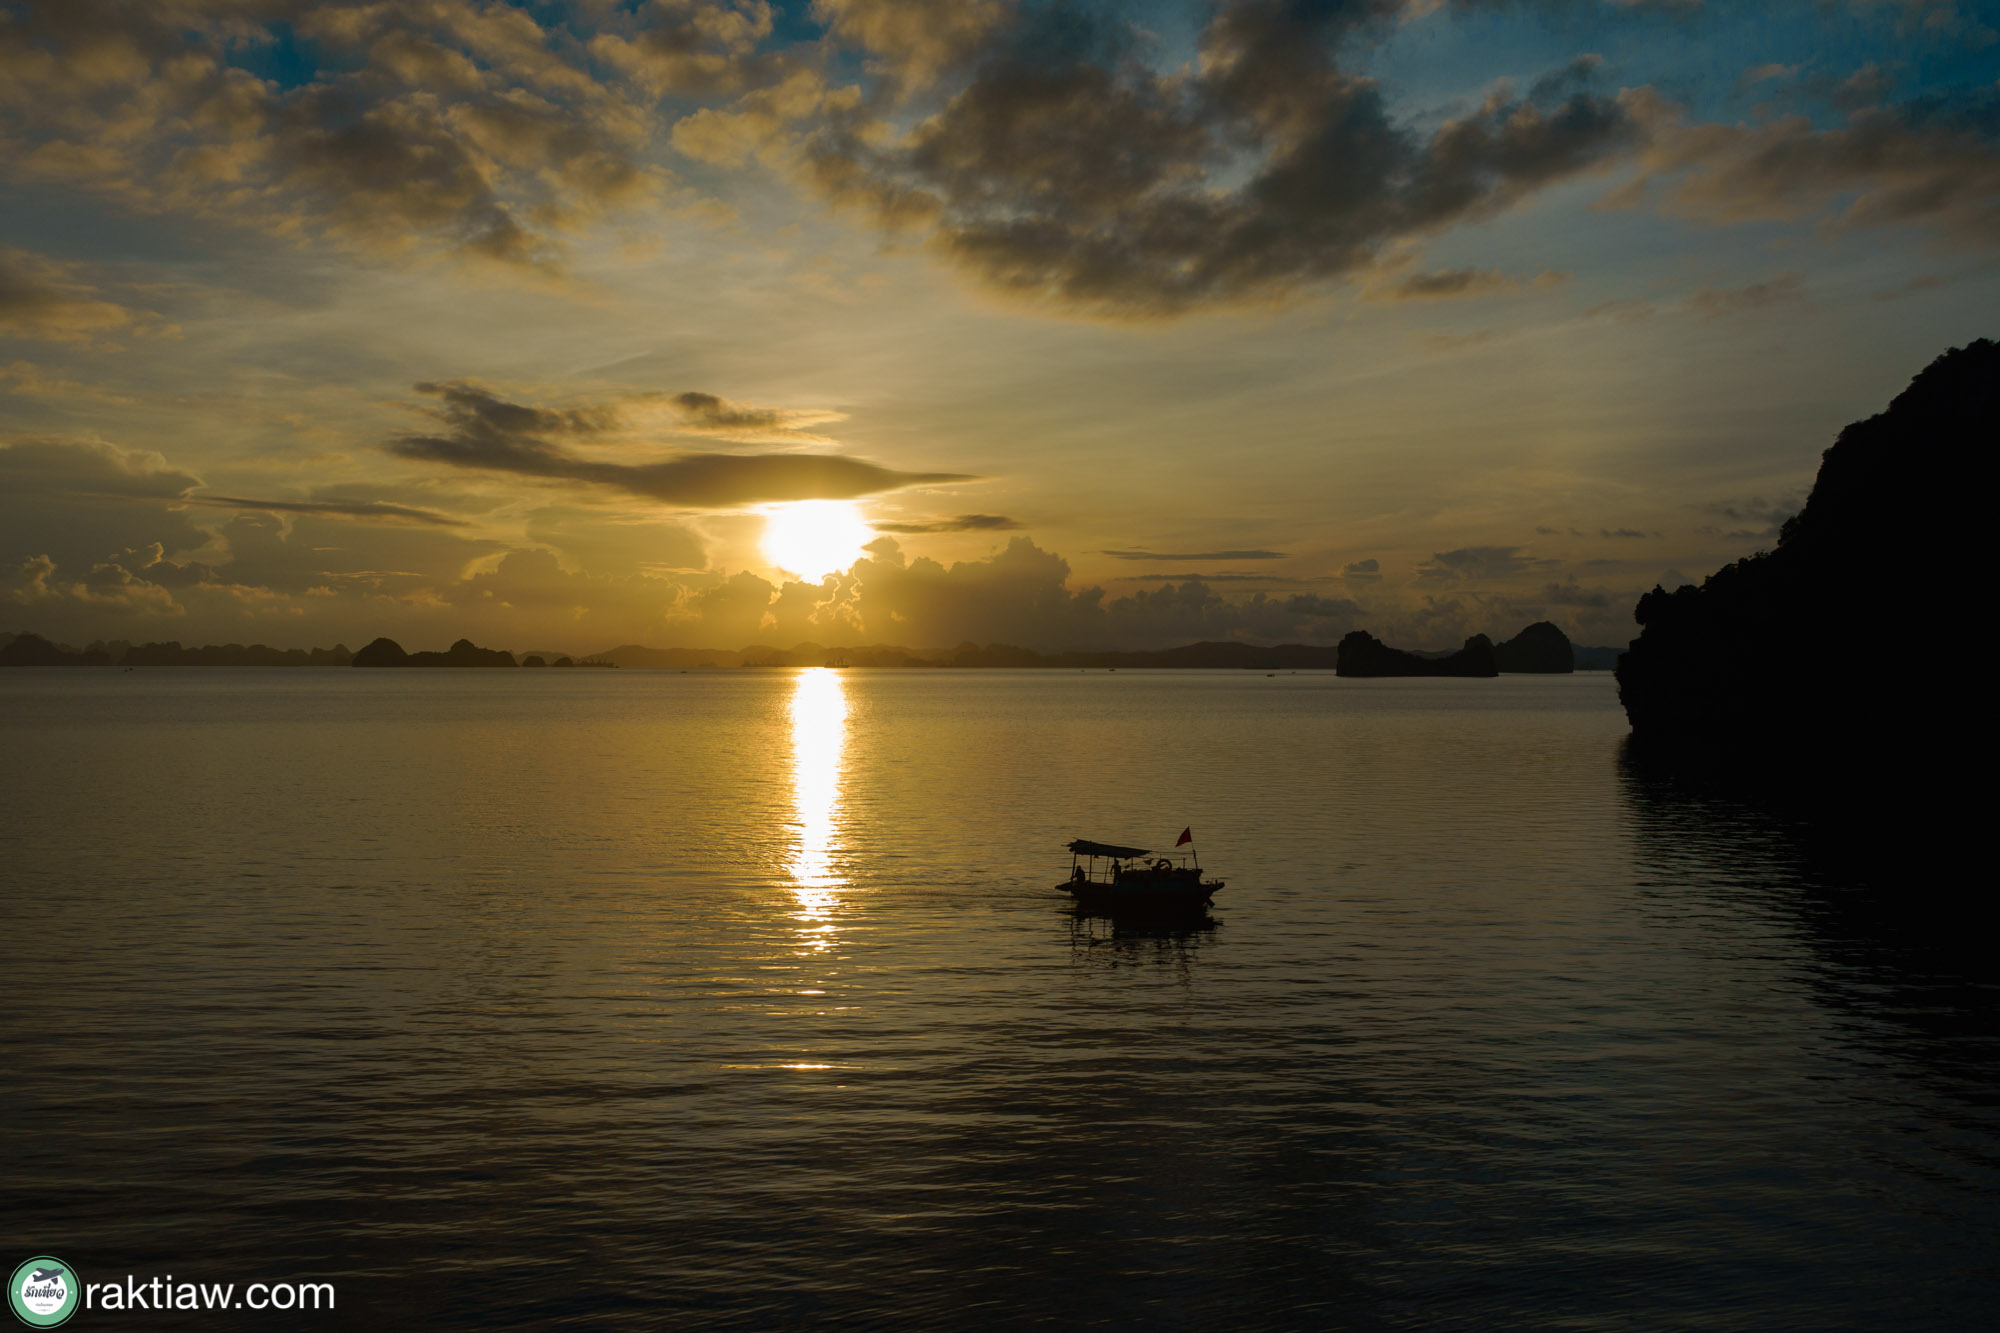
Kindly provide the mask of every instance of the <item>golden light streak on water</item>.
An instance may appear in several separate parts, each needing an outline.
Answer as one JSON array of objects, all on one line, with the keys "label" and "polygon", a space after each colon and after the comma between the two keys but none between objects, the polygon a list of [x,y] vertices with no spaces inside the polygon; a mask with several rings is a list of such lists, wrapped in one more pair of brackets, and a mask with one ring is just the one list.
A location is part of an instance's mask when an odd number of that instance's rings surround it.
[{"label": "golden light streak on water", "polygon": [[814,949],[829,948],[835,928],[831,918],[843,883],[834,866],[841,798],[842,759],[845,746],[848,706],[840,673],[824,667],[802,670],[796,677],[790,708],[793,755],[793,787],[798,843],[789,863],[802,931]]}]

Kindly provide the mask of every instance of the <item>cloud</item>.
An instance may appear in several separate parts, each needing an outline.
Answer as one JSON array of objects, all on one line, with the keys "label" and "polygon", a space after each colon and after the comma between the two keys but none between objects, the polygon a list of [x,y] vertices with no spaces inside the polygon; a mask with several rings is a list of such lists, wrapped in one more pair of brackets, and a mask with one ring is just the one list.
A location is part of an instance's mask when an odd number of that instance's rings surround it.
[{"label": "cloud", "polygon": [[1612,539],[1640,539],[1660,535],[1641,530],[1626,528],[1600,529],[1598,534],[1601,538]]},{"label": "cloud", "polygon": [[17,396],[63,400],[85,400],[122,405],[134,402],[133,398],[107,389],[100,385],[69,380],[47,373],[33,363],[19,360],[0,366],[0,390]]},{"label": "cloud", "polygon": [[1351,583],[1367,584],[1379,581],[1382,577],[1379,560],[1372,557],[1343,565],[1339,575],[1342,579]]},{"label": "cloud", "polygon": [[1522,548],[1513,546],[1477,546],[1436,553],[1429,560],[1418,566],[1417,579],[1418,583],[1450,583],[1497,580],[1551,567],[1559,563],[1552,559],[1531,557],[1522,553]]},{"label": "cloud", "polygon": [[601,32],[589,41],[589,53],[631,79],[650,96],[708,96],[735,92],[779,79],[787,67],[783,58],[758,49],[774,30],[776,11],[766,0],[642,0],[628,32]]},{"label": "cloud", "polygon": [[1741,526],[1728,531],[1712,525],[1697,529],[1702,535],[1730,540],[1776,540],[1784,522],[1803,508],[1806,498],[1803,492],[1793,491],[1779,496],[1773,501],[1755,495],[1745,500],[1727,500],[1711,502],[1697,507]]},{"label": "cloud", "polygon": [[1641,173],[1606,202],[1630,205],[1657,193],[1670,213],[1719,221],[1787,220],[1822,216],[1842,228],[1920,225],[1956,241],[1986,247],[2000,244],[2000,90],[1938,96],[1855,110],[1842,125],[1822,129],[1802,114],[1751,125],[1690,124],[1679,110],[1655,98],[1635,103],[1635,110],[1652,129]]},{"label": "cloud", "polygon": [[1019,530],[1027,525],[1007,516],[980,514],[964,514],[949,518],[919,522],[876,522],[871,525],[876,531],[898,535],[915,535],[975,531],[1000,531]]},{"label": "cloud", "polygon": [[1445,300],[1475,297],[1519,290],[1521,283],[1516,279],[1500,271],[1471,268],[1454,269],[1412,274],[1392,283],[1364,289],[1368,299],[1386,303]]},{"label": "cloud", "polygon": [[1739,91],[1764,82],[1790,80],[1798,74],[1800,66],[1794,64],[1790,65],[1774,62],[1767,62],[1750,67],[1740,75],[1737,84]]},{"label": "cloud", "polygon": [[592,573],[620,575],[697,571],[707,568],[707,553],[700,537],[689,527],[648,514],[641,516],[606,513],[604,506],[549,506],[527,514],[524,529],[528,542],[556,550],[577,566]]},{"label": "cloud", "polygon": [[888,78],[895,93],[927,88],[944,70],[967,60],[987,37],[1006,20],[1013,6],[1006,0],[959,0],[944,6],[930,0],[813,0],[812,14],[838,38],[870,53],[872,69]]},{"label": "cloud", "polygon": [[829,443],[828,437],[808,432],[805,427],[846,419],[844,413],[823,409],[785,409],[752,407],[730,402],[712,394],[691,391],[674,395],[668,400],[679,414],[680,429],[687,433],[713,436],[749,442]]},{"label": "cloud", "polygon": [[697,509],[727,509],[760,503],[816,499],[848,499],[920,485],[937,485],[974,480],[965,474],[904,472],[845,455],[789,453],[761,454],[683,453],[636,463],[584,456],[564,443],[615,444],[623,438],[626,403],[614,403],[567,409],[547,409],[508,402],[473,384],[422,384],[416,389],[443,401],[431,414],[446,428],[443,434],[401,436],[387,446],[398,457],[514,475],[603,486],[662,503]]},{"label": "cloud", "polygon": [[1874,107],[1880,104],[1894,88],[1896,80],[1877,64],[1869,63],[1838,83],[1832,91],[1830,99],[1835,106],[1843,110],[1852,111]]},{"label": "cloud", "polygon": [[67,342],[87,342],[105,334],[129,328],[148,318],[144,313],[103,298],[77,277],[76,265],[64,264],[18,248],[0,249],[0,336],[28,337]]},{"label": "cloud", "polygon": [[468,527],[468,522],[433,510],[380,501],[293,501],[204,495],[191,497],[194,503],[218,507],[285,513],[303,513],[443,527]]},{"label": "cloud", "polygon": [[1582,319],[1608,318],[1625,323],[1639,323],[1651,318],[1659,312],[1650,303],[1630,298],[1622,298],[1594,304],[1582,311]]},{"label": "cloud", "polygon": [[0,560],[11,561],[44,555],[66,570],[86,569],[112,552],[158,542],[170,550],[190,550],[207,542],[209,534],[191,522],[182,501],[202,483],[201,478],[150,450],[129,450],[107,441],[49,436],[26,436],[0,442]]},{"label": "cloud", "polygon": [[537,548],[514,548],[489,565],[437,590],[437,596],[463,616],[470,613],[476,627],[485,626],[489,635],[519,638],[524,623],[559,626],[565,641],[587,634],[629,635],[661,632],[687,595],[679,582],[641,573],[607,576],[565,569],[553,552]]},{"label": "cloud", "polygon": [[1159,73],[1142,61],[1130,30],[1081,8],[1019,7],[974,46],[949,57],[941,105],[905,132],[862,111],[830,118],[804,149],[808,182],[834,204],[858,211],[886,230],[920,234],[936,254],[989,289],[1064,313],[1119,319],[1161,318],[1204,308],[1285,300],[1366,267],[1387,247],[1500,213],[1541,188],[1598,168],[1639,143],[1644,130],[1623,99],[1593,92],[1594,61],[1578,61],[1519,96],[1504,88],[1428,130],[1394,121],[1375,82],[1340,67],[1338,49],[1376,34],[1401,6],[1389,0],[1310,5],[1267,0],[1232,0],[1214,7],[1189,72]]},{"label": "cloud", "polygon": [[[1970,18],[1960,12],[1961,0],[1852,0],[1852,8],[1863,14],[1891,6],[1898,11],[1898,27],[1904,35],[1922,35],[1951,42],[1968,50],[1980,50],[2000,40],[2000,34],[1978,18]],[[1979,13],[1979,6],[1974,5],[1974,14]]]},{"label": "cloud", "polygon": [[676,122],[670,137],[673,149],[688,157],[717,166],[739,166],[754,156],[770,165],[782,165],[789,150],[788,133],[792,125],[817,113],[829,104],[848,106],[858,100],[858,89],[829,90],[820,71],[801,67],[786,75],[781,82],[742,95],[727,108],[704,107]]},{"label": "cloud", "polygon": [[1115,576],[1115,582],[1171,582],[1194,581],[1205,583],[1250,583],[1270,585],[1306,585],[1341,581],[1335,576],[1294,576],[1274,573],[1214,572],[1185,571],[1181,572],[1157,572],[1134,575]]},{"label": "cloud", "polygon": [[1909,280],[1897,288],[1876,293],[1872,299],[1878,302],[1894,301],[1919,292],[1936,289],[1945,285],[1946,281],[1943,277],[1933,274],[1923,274]]},{"label": "cloud", "polygon": [[1122,560],[1173,561],[1234,560],[1271,560],[1288,558],[1288,553],[1261,549],[1200,551],[1196,552],[1161,552],[1145,549],[1106,549],[1097,553]]},{"label": "cloud", "polygon": [[167,589],[136,575],[115,563],[97,564],[81,579],[61,580],[55,562],[47,555],[38,555],[0,572],[0,601],[31,610],[36,616],[64,619],[79,612],[97,615],[177,615],[181,609]]},{"label": "cloud", "polygon": [[0,488],[14,495],[47,494],[177,500],[202,484],[198,477],[168,465],[163,456],[154,451],[128,450],[107,442],[29,436],[0,444]]},{"label": "cloud", "polygon": [[1551,583],[1544,586],[1540,600],[1550,605],[1601,609],[1637,599],[1625,597],[1604,588],[1584,588],[1579,586],[1573,578],[1563,584]]},{"label": "cloud", "polygon": [[[525,8],[452,0],[400,5],[319,4],[298,0],[217,3],[183,0],[135,6],[115,0],[66,0],[34,7],[0,27],[0,84],[11,130],[0,150],[15,175],[92,188],[129,205],[219,218],[279,235],[321,235],[386,254],[440,248],[477,263],[552,273],[561,260],[561,232],[657,196],[668,178],[645,160],[652,92],[596,77],[574,38],[541,26]],[[266,53],[280,40],[308,63],[300,78],[283,82],[262,76]]]},{"label": "cloud", "polygon": [[948,648],[963,642],[1001,642],[1042,649],[1166,646],[1205,639],[1330,642],[1354,626],[1361,609],[1349,600],[1301,594],[1272,597],[1260,592],[1240,601],[1227,598],[1197,579],[1108,599],[1101,588],[1068,588],[1069,563],[1020,536],[992,557],[945,566],[925,558],[907,562],[893,539],[881,539],[823,601],[799,601],[787,608],[768,584],[762,601],[748,582],[737,583],[730,596],[751,599],[751,609],[778,622],[767,632],[780,641],[794,629],[804,638],[833,625],[852,640],[896,642],[923,648]]},{"label": "cloud", "polygon": [[1687,298],[1690,308],[1708,318],[1797,302],[1805,299],[1806,291],[1802,276],[1795,272],[1784,272],[1769,280],[1731,289],[1700,289]]}]

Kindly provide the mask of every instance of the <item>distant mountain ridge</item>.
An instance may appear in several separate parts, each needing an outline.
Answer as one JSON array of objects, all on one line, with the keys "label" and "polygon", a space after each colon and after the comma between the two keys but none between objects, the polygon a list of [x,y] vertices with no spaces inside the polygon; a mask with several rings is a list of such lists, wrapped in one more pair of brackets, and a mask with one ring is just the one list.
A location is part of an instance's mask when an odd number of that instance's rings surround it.
[{"label": "distant mountain ridge", "polygon": [[457,640],[444,653],[428,652],[407,653],[395,640],[382,637],[371,642],[353,656],[351,666],[358,668],[435,667],[440,668],[515,668],[520,665],[511,654],[501,650],[480,648],[466,639]]},{"label": "distant mountain ridge", "polygon": [[0,646],[0,666],[99,665],[160,666],[346,666],[354,655],[343,645],[309,649],[277,649],[261,644],[231,644],[185,647],[177,641],[132,644],[124,641],[96,642],[81,650],[60,645],[32,632],[4,636]]},{"label": "distant mountain ridge", "polygon": [[1440,657],[1428,657],[1390,647],[1369,633],[1357,630],[1345,636],[1338,645],[1336,667],[1338,674],[1345,677],[1492,677],[1500,674],[1492,641],[1484,634],[1470,636],[1458,652]]},{"label": "distant mountain ridge", "polygon": [[[588,666],[686,670],[749,667],[959,668],[1336,670],[1340,662],[1340,646],[1296,644],[1264,645],[1210,641],[1157,650],[1085,650],[1044,653],[1011,645],[964,643],[949,651],[926,651],[885,644],[833,648],[808,642],[788,648],[752,644],[740,650],[657,648],[628,643],[578,660],[549,649],[518,655],[460,640],[443,652],[407,652],[394,639],[378,638],[356,653],[339,644],[330,649],[278,649],[230,644],[185,648],[178,643],[94,643],[81,651],[29,633],[0,634],[0,665],[293,666],[427,667]],[[1551,645],[1568,642],[1557,627],[1543,621],[1497,647],[1485,639],[1499,671],[1563,671]],[[1573,648],[1574,669],[1607,669],[1620,649]],[[1384,645],[1384,650],[1422,662],[1454,661],[1465,651],[1402,653]],[[1474,671],[1422,668],[1415,674],[1490,675],[1483,667]]]}]

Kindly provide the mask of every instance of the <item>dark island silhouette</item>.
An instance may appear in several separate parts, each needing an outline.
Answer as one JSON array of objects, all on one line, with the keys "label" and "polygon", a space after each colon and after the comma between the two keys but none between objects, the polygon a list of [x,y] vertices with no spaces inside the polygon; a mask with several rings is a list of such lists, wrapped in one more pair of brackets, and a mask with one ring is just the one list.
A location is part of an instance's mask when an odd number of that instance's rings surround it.
[{"label": "dark island silhouette", "polygon": [[[886,644],[831,648],[806,641],[791,648],[754,644],[741,650],[654,648],[629,643],[582,659],[546,649],[518,656],[460,639],[444,652],[408,652],[394,639],[378,637],[356,653],[345,648],[281,649],[233,644],[186,647],[177,642],[137,644],[97,641],[80,650],[33,633],[0,634],[0,666],[274,666],[603,668],[680,669],[838,667],[867,668],[1219,669],[1272,671],[1335,670],[1350,676],[1414,675],[1488,677],[1498,673],[1550,673],[1611,668],[1619,649],[1573,646],[1557,626],[1540,621],[1499,645],[1478,634],[1459,650],[1404,652],[1360,632],[1339,644],[1253,644],[1210,640],[1159,650],[1082,650],[1043,652],[1007,644],[966,642],[948,651],[927,651]],[[1350,669],[1342,670],[1343,650],[1353,659]]]},{"label": "dark island silhouette", "polygon": [[[1777,545],[1712,573],[1700,587],[1653,588],[1634,609],[1642,631],[1618,665],[1617,680],[1636,746],[1653,753],[1745,757],[1764,767],[1834,759],[1863,786],[1879,789],[1883,757],[1936,746],[1963,689],[1894,688],[1885,668],[1908,669],[1913,637],[1962,620],[1970,607],[1964,596],[1972,540],[1981,529],[1970,480],[1995,437],[2000,345],[1983,339],[1937,358],[1880,414],[1846,427],[1826,452],[1805,508],[1782,525]],[[1839,628],[1873,621],[1853,657],[1842,663],[1831,649]]]},{"label": "dark island silhouette", "polygon": [[425,651],[407,652],[394,640],[381,636],[353,655],[351,665],[358,668],[420,668],[613,667],[614,663],[595,658],[580,661],[561,655],[551,662],[540,655],[531,655],[520,661],[504,650],[482,648],[463,638],[456,641],[444,652]]},{"label": "dark island silhouette", "polygon": [[351,665],[356,668],[420,667],[514,668],[519,665],[511,654],[501,650],[480,648],[466,639],[456,640],[446,652],[407,652],[396,641],[380,636],[355,653]]},{"label": "dark island silhouette", "polygon": [[0,643],[0,666],[347,666],[353,654],[343,645],[309,649],[279,649],[260,644],[231,644],[185,647],[177,641],[134,644],[124,641],[97,641],[78,651],[32,633],[19,633]]},{"label": "dark island silhouette", "polygon": [[1514,637],[1494,645],[1492,651],[1500,673],[1541,674],[1569,674],[1577,669],[1577,653],[1567,635],[1552,622],[1540,621],[1529,625]]},{"label": "dark island silhouette", "polygon": [[0,666],[66,666],[111,664],[111,657],[101,649],[93,648],[81,651],[67,648],[33,633],[20,633],[0,647]]},{"label": "dark island silhouette", "polygon": [[1345,636],[1338,645],[1336,671],[1343,677],[1491,677],[1499,674],[1493,642],[1485,635],[1479,634],[1467,639],[1458,652],[1439,657],[1430,657],[1389,647],[1371,634],[1357,630]]}]

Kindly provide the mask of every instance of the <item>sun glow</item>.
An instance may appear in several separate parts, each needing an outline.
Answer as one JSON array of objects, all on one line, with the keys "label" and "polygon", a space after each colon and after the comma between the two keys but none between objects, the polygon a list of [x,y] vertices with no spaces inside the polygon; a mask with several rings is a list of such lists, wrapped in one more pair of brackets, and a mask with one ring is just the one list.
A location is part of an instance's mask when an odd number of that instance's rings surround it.
[{"label": "sun glow", "polygon": [[876,535],[852,503],[843,501],[813,500],[777,505],[765,511],[765,530],[762,542],[763,552],[775,567],[815,584],[830,574],[845,569],[862,556],[862,547]]},{"label": "sun glow", "polygon": [[841,782],[848,709],[840,674],[824,667],[801,671],[795,679],[790,705],[793,751],[793,793],[798,842],[789,862],[802,930],[815,950],[827,948],[833,931],[831,916],[843,884],[836,861],[841,810]]}]

